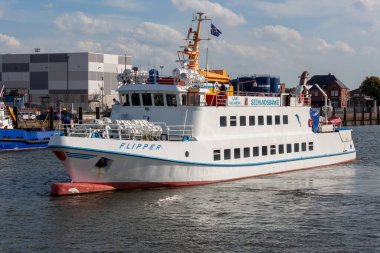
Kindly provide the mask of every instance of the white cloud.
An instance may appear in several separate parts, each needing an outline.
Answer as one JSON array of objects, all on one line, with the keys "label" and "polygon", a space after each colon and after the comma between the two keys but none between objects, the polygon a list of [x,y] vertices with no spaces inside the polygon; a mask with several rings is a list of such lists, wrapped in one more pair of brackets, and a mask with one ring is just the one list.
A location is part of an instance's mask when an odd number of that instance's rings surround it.
[{"label": "white cloud", "polygon": [[132,36],[137,39],[143,41],[150,41],[154,43],[165,44],[171,44],[175,43],[176,44],[180,42],[184,37],[182,34],[166,25],[148,22],[144,22],[137,26],[137,27],[133,33]]},{"label": "white cloud", "polygon": [[314,40],[312,44],[312,48],[317,51],[324,53],[326,53],[330,51],[335,51],[344,53],[349,54],[355,54],[356,52],[350,45],[345,42],[341,41],[336,41],[333,43],[329,43],[325,40],[320,38],[318,38]]},{"label": "white cloud", "polygon": [[53,3],[46,3],[48,4],[44,4],[43,7],[47,9],[51,9],[55,6],[54,5]]},{"label": "white cloud", "polygon": [[63,31],[72,32],[82,32],[87,34],[102,33],[108,33],[111,28],[111,24],[106,21],[100,19],[92,18],[87,16],[82,12],[76,12],[71,14],[65,13],[61,16],[55,19],[55,23],[58,28]]},{"label": "white cloud", "polygon": [[254,6],[259,9],[264,11],[270,15],[275,16],[287,16],[296,17],[319,16],[327,16],[333,13],[340,13],[348,9],[353,0],[341,0],[337,1],[325,0],[321,0],[317,1],[313,0],[301,0],[303,1],[295,0],[281,0],[273,2],[261,0],[254,3]]},{"label": "white cloud", "polygon": [[377,0],[358,0],[353,3],[353,6],[359,9],[369,11],[374,11],[380,9],[380,2]]},{"label": "white cloud", "polygon": [[[210,42],[210,48],[215,51],[219,53],[223,57],[233,57],[231,56],[242,57],[248,59],[265,59],[272,58],[277,56],[277,52],[274,50],[269,49],[265,47],[259,46],[250,46],[234,44],[231,44],[223,40],[216,40]],[[229,52],[227,56],[225,52]]]},{"label": "white cloud", "polygon": [[290,28],[280,25],[273,26],[271,25],[267,25],[261,28],[255,29],[254,28],[253,33],[256,35],[263,38],[267,38],[272,39],[277,41],[281,41],[286,42],[284,41],[291,42],[301,42],[303,39],[300,33],[294,29]]},{"label": "white cloud", "polygon": [[15,37],[11,36],[10,36],[3,34],[0,33],[0,43],[6,46],[11,47],[20,47],[21,45],[21,44]]},{"label": "white cloud", "polygon": [[116,7],[121,9],[132,10],[136,10],[140,7],[141,9],[141,4],[133,0],[105,0],[101,1],[101,3],[106,6]]},{"label": "white cloud", "polygon": [[217,3],[212,2],[207,0],[170,0],[175,7],[181,11],[191,10],[196,11],[201,11],[206,13],[208,17],[216,18],[220,18],[220,21],[230,26],[235,26],[247,23],[242,15],[239,15],[227,8]]},{"label": "white cloud", "polygon": [[81,51],[98,52],[103,52],[102,47],[100,43],[91,41],[79,41],[77,44],[77,48]]}]

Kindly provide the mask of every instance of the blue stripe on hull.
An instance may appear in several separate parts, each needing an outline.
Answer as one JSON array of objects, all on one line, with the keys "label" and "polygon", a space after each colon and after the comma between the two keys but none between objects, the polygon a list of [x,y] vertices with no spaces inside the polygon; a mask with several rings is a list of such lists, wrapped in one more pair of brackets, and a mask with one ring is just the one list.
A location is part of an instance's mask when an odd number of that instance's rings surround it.
[{"label": "blue stripe on hull", "polygon": [[187,165],[209,166],[216,167],[235,167],[254,166],[283,163],[297,161],[314,159],[330,157],[341,156],[351,154],[356,154],[356,150],[331,154],[304,157],[287,159],[275,160],[265,162],[251,163],[228,164],[206,163],[201,163],[184,161],[178,160],[166,159],[155,157],[141,155],[111,151],[100,150],[96,149],[82,148],[66,146],[58,146],[60,145],[53,146],[53,145],[48,148],[62,148],[74,150],[80,150],[85,151],[96,152],[106,154],[110,154],[126,156],[143,158],[156,160],[170,162]]}]

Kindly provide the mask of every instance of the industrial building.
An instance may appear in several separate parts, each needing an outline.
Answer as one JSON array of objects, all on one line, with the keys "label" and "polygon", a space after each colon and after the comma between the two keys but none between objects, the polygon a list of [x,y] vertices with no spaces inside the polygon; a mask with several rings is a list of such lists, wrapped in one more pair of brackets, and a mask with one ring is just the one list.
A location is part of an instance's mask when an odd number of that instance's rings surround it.
[{"label": "industrial building", "polygon": [[52,106],[56,108],[59,104],[64,104],[69,105],[73,104],[77,107],[81,106],[86,110],[90,110],[97,106],[104,108],[111,105],[112,99],[117,96],[115,90],[118,86],[117,74],[121,73],[126,69],[131,69],[131,65],[132,57],[126,56],[87,52],[79,52],[77,53],[51,53],[21,54],[6,54],[0,55],[0,84],[5,86],[9,102],[12,97],[17,98],[13,101],[18,107],[31,106],[38,106],[43,107]]}]

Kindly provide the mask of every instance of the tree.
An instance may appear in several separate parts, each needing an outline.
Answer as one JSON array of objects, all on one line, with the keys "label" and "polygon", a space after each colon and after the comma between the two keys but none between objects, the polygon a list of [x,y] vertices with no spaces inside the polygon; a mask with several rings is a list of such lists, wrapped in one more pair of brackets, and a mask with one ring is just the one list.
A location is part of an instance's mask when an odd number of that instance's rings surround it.
[{"label": "tree", "polygon": [[360,87],[361,93],[373,97],[377,100],[378,104],[380,103],[380,78],[375,76],[370,76],[372,77],[366,77],[366,78],[362,83]]}]

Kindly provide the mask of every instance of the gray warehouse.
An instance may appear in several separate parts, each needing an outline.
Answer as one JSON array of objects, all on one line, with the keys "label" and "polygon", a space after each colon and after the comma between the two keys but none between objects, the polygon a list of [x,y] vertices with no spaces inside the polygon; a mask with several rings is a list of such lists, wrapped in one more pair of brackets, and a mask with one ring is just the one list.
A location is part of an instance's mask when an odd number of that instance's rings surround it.
[{"label": "gray warehouse", "polygon": [[125,68],[131,69],[131,63],[132,57],[117,55],[86,52],[80,52],[76,53],[24,54],[6,54],[0,55],[0,82],[6,87],[6,92],[20,95],[25,97],[25,102],[36,105],[44,105],[55,106],[61,103],[68,104],[74,104],[88,109],[94,106],[94,102],[98,106],[111,104],[112,98],[116,96],[115,90],[118,85],[117,78],[117,74],[123,72]]}]

